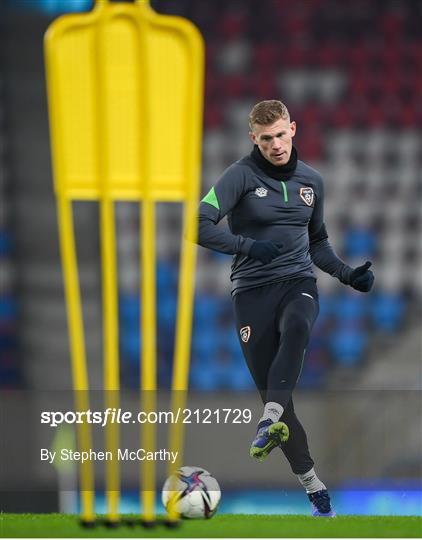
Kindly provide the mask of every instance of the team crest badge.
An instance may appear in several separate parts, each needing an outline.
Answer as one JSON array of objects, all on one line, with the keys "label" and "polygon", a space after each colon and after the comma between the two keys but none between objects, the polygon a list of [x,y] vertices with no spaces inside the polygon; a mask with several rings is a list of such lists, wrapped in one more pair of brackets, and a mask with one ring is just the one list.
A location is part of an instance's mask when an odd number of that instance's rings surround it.
[{"label": "team crest badge", "polygon": [[250,326],[246,326],[240,329],[240,335],[243,342],[246,343],[248,342],[251,334],[251,330]]},{"label": "team crest badge", "polygon": [[305,203],[306,205],[311,206],[313,205],[314,199],[314,192],[312,188],[310,187],[301,187],[299,193],[301,198]]},{"label": "team crest badge", "polygon": [[259,197],[263,197],[267,196],[268,192],[267,189],[266,189],[262,187],[258,187],[257,189],[256,187],[255,194]]}]

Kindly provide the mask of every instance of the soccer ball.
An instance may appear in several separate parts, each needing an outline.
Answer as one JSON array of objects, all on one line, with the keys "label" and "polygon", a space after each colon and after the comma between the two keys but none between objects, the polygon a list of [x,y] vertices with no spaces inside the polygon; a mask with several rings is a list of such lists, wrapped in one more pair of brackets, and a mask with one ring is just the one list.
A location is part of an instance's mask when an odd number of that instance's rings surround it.
[{"label": "soccer ball", "polygon": [[175,504],[177,510],[181,517],[190,519],[201,518],[211,518],[216,512],[221,496],[221,491],[217,481],[209,472],[199,467],[183,466],[167,479],[163,487],[162,494],[162,502],[167,511],[170,504]]}]

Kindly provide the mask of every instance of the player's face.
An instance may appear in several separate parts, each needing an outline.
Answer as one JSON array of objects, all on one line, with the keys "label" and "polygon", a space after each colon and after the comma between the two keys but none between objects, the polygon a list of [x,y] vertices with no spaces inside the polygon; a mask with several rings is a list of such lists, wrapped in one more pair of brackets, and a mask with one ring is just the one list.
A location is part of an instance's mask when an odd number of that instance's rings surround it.
[{"label": "player's face", "polygon": [[258,145],[260,151],[263,156],[274,165],[283,165],[287,163],[290,157],[292,149],[292,140],[296,131],[296,123],[289,120],[281,118],[270,125],[262,125],[254,124],[253,131],[249,134],[253,143]]}]

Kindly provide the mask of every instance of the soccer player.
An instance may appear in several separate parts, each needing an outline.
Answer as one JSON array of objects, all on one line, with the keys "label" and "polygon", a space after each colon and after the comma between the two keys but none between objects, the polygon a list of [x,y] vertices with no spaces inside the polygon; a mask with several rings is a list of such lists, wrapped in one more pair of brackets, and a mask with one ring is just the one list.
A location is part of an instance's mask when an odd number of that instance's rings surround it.
[{"label": "soccer player", "polygon": [[[250,451],[251,456],[261,461],[276,447],[280,447],[311,501],[313,516],[335,516],[327,489],[315,472],[304,429],[294,411],[292,392],[299,378],[311,330],[319,311],[318,294],[312,264],[360,292],[369,292],[374,280],[369,261],[354,269],[346,265],[335,253],[330,245],[323,217],[324,193],[322,175],[298,158],[298,153],[292,142],[297,128],[285,105],[276,99],[256,103],[249,115],[250,138],[254,145],[252,152],[227,168],[216,184],[202,200],[199,209],[199,245],[233,256],[231,279],[234,310],[238,336],[246,362],[265,406]],[[229,231],[216,225],[227,214]]]}]

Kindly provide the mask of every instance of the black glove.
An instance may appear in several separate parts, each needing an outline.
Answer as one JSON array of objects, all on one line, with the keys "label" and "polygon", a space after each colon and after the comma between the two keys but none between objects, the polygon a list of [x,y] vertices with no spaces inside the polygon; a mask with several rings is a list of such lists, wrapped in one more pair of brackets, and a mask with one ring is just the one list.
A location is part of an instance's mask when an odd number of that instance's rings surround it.
[{"label": "black glove", "polygon": [[374,276],[373,272],[369,270],[372,264],[369,260],[363,265],[355,268],[351,274],[350,281],[350,285],[355,289],[361,292],[366,292],[370,291],[374,282]]},{"label": "black glove", "polygon": [[270,263],[272,260],[281,255],[281,253],[278,247],[270,241],[260,241],[258,240],[253,243],[249,251],[248,256],[251,258],[259,260],[263,263],[266,264]]}]

